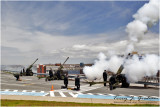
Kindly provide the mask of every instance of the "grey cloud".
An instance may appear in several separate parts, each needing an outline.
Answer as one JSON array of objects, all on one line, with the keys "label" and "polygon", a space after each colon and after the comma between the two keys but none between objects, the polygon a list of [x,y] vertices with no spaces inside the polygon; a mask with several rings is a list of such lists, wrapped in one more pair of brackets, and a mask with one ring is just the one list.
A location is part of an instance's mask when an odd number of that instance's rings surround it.
[{"label": "grey cloud", "polygon": [[[124,53],[129,42],[128,40],[120,40],[122,41],[118,41],[110,43],[106,43],[100,44],[102,43],[92,44],[80,44],[82,45],[76,44],[72,46],[73,47],[63,49],[62,53],[70,55],[81,58],[89,57],[91,58],[95,58],[98,53],[101,52],[106,53],[106,54],[110,51],[116,52],[114,53],[117,54],[124,54]],[[153,53],[157,54],[158,53],[159,43],[158,34],[150,33],[149,33],[146,35],[145,36],[141,42],[136,44],[135,52],[136,51],[138,51],[140,53]],[[103,48],[100,48],[101,47]]]},{"label": "grey cloud", "polygon": [[[83,16],[72,18],[74,19],[69,21],[61,20],[65,22],[60,25],[59,20],[68,15],[69,15],[73,8],[70,8],[66,14],[64,11],[65,7],[63,4],[59,4],[59,9],[52,8],[53,12],[52,18],[57,14],[62,14],[61,17],[53,18],[53,21],[48,21],[45,17],[51,12],[42,10],[35,10],[29,7],[26,13],[17,12],[13,13],[12,8],[8,9],[8,13],[1,13],[5,14],[2,18],[2,64],[30,64],[30,61],[32,61],[38,57],[39,59],[38,63],[50,63],[63,62],[67,56],[71,57],[68,63],[91,62],[96,58],[99,52],[103,52],[103,53],[107,54],[111,51],[115,51],[116,54],[123,54],[128,43],[126,34],[123,31],[124,27],[122,27],[113,32],[97,34],[79,34],[67,36],[65,35],[53,33],[41,30],[41,32],[37,29],[35,29],[36,27],[40,29],[59,30],[67,30],[75,22],[87,17],[86,15],[81,15]],[[158,34],[151,33],[149,32],[142,42],[137,44],[137,50],[146,53],[150,52],[154,53],[158,53]],[[86,30],[85,29],[84,25],[78,29],[79,33],[82,29]],[[28,17],[26,21],[22,20],[24,17]],[[41,16],[41,12],[44,12],[45,14]],[[16,18],[15,15],[21,16]],[[32,9],[33,13],[29,13]]]},{"label": "grey cloud", "polygon": [[[29,63],[29,60],[33,60],[34,58],[39,57],[39,63],[50,63],[59,62],[59,61],[63,62],[64,59],[69,56],[71,58],[69,62],[71,63],[75,61],[77,62],[80,61],[86,62],[93,61],[96,57],[99,52],[102,52],[106,54],[110,51],[115,51],[116,54],[124,54],[124,52],[128,43],[127,39],[121,38],[122,39],[116,38],[116,41],[112,41],[107,37],[112,35],[116,35],[115,33],[113,34],[106,34],[108,33],[94,35],[93,34],[91,39],[91,35],[84,35],[70,36],[68,37],[64,35],[51,35],[46,33],[40,32],[35,32],[31,33],[25,30],[22,30],[18,28],[13,28],[15,29],[8,28],[11,29],[7,32],[9,33],[4,33],[2,29],[2,46],[5,47],[9,47],[5,50],[4,48],[1,49],[6,51],[4,52],[14,53],[18,56],[13,59],[15,60],[10,60],[12,55],[8,54],[2,53],[3,61],[3,63],[15,63],[15,61],[17,61],[16,63],[22,63],[24,64]],[[137,44],[137,51],[148,53],[147,52],[157,53],[158,43],[158,34],[153,34],[155,33],[148,32],[148,33],[141,42]],[[21,62],[21,60],[26,60],[25,62]],[[84,61],[82,60],[77,60],[80,59],[84,59]],[[119,33],[118,33],[118,35],[123,35]],[[7,55],[4,58],[3,55]],[[18,55],[22,57],[20,59]]]}]

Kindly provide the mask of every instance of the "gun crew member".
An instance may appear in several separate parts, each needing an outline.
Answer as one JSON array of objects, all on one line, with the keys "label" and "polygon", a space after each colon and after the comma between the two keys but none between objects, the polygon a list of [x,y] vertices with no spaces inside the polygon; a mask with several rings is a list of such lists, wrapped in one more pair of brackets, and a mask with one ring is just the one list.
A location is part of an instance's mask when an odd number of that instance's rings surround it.
[{"label": "gun crew member", "polygon": [[25,72],[25,68],[23,68],[23,75]]},{"label": "gun crew member", "polygon": [[105,69],[103,73],[104,86],[106,86],[107,78],[107,74]]},{"label": "gun crew member", "polygon": [[16,80],[19,81],[20,80],[19,76],[20,78],[20,74],[14,74],[14,77],[16,77]]},{"label": "gun crew member", "polygon": [[159,84],[160,71],[160,70],[158,70],[156,76],[157,76],[157,80]]},{"label": "gun crew member", "polygon": [[53,76],[53,73],[51,68],[50,67],[49,74],[50,78],[54,77]]},{"label": "gun crew member", "polygon": [[66,76],[64,78],[64,83],[66,89],[68,86],[68,75],[66,73]]},{"label": "gun crew member", "polygon": [[77,90],[80,90],[80,79],[78,74],[77,77],[75,79],[75,85],[77,88]]}]

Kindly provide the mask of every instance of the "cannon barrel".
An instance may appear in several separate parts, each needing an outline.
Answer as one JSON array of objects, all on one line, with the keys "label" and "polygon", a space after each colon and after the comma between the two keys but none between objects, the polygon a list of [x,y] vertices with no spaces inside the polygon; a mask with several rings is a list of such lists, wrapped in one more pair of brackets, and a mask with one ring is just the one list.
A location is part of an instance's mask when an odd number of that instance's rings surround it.
[{"label": "cannon barrel", "polygon": [[33,76],[33,73],[31,68],[32,68],[34,63],[39,59],[37,58],[26,70],[26,74],[23,75],[29,76]]},{"label": "cannon barrel", "polygon": [[131,58],[131,54],[129,53],[125,58],[125,59],[123,63],[123,65],[122,63],[118,70],[116,74],[116,75],[120,75],[124,68],[124,66],[123,66],[125,62],[125,60],[129,58],[130,56]]},{"label": "cannon barrel", "polygon": [[66,64],[65,63],[69,58],[68,56],[67,58],[62,65]]},{"label": "cannon barrel", "polygon": [[124,68],[123,63],[119,68],[116,74],[116,75],[120,75]]},{"label": "cannon barrel", "polygon": [[65,63],[69,58],[68,56],[67,58],[62,65],[59,65],[61,66],[57,69],[61,70],[63,67]]},{"label": "cannon barrel", "polygon": [[129,83],[127,81],[127,77],[126,79],[125,75],[121,74],[124,68],[125,60],[131,57],[131,56],[130,52],[125,58],[124,63],[123,61],[123,65],[122,63],[118,70],[116,74],[110,77],[109,81],[109,85],[110,89],[111,90],[115,89],[118,85],[120,83],[122,83],[121,87],[129,88],[127,87],[129,87]]},{"label": "cannon barrel", "polygon": [[39,59],[37,58],[27,69],[31,69],[32,68],[34,63]]},{"label": "cannon barrel", "polygon": [[51,72],[53,71],[50,72],[49,76],[46,77],[46,81],[49,80],[47,81],[58,79],[59,80],[63,80],[64,78],[64,74],[65,74],[62,69],[63,69],[63,67],[65,63],[69,58],[68,56],[67,58],[62,65],[61,64],[57,71],[56,70],[53,76]]}]

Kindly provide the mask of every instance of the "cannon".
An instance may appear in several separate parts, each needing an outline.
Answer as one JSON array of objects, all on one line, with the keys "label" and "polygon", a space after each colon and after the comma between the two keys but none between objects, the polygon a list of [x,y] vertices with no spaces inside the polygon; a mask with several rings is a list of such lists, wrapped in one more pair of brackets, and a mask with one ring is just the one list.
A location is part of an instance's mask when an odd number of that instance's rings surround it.
[{"label": "cannon", "polygon": [[20,76],[33,76],[33,73],[31,68],[32,68],[34,63],[38,60],[38,58],[26,69],[26,73],[23,67],[23,71],[22,69],[20,73],[13,73],[13,75],[16,79],[18,82],[20,79],[19,80]]},{"label": "cannon", "polygon": [[64,65],[69,58],[68,56],[67,58],[62,65],[61,63],[60,66],[58,69],[59,70],[54,71],[54,75],[52,69],[49,70],[49,76],[46,77],[45,81],[56,80],[63,80],[66,73],[67,75],[67,72],[65,72],[62,70]]},{"label": "cannon", "polygon": [[37,58],[26,70],[26,72],[22,72],[22,75],[25,76],[33,76],[33,73],[31,68],[32,68],[34,63],[39,59]]},{"label": "cannon", "polygon": [[[111,90],[115,89],[121,82],[121,88],[128,88],[130,84],[127,82],[127,77],[126,79],[125,74],[121,74],[122,70],[123,72],[124,67],[125,66],[123,66],[125,62],[119,67],[119,68],[117,72],[117,73],[112,75],[109,80],[109,84],[110,90]],[[124,59],[129,59],[127,58],[131,57],[131,54],[129,53],[127,57]]]}]

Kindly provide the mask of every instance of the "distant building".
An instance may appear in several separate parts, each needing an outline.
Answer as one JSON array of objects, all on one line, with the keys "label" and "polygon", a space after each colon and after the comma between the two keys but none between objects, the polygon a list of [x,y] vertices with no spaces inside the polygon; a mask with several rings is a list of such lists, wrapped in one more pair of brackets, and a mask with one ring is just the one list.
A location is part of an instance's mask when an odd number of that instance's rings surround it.
[{"label": "distant building", "polygon": [[[58,70],[58,69],[61,65],[61,63],[57,63],[55,64],[48,64],[38,65],[37,68],[37,73],[49,73],[49,70],[52,69],[53,71],[53,72],[57,70]],[[82,66],[81,62],[80,64],[64,64],[63,66],[63,70],[66,71],[76,70],[80,72],[80,74],[83,74],[83,67],[86,66],[91,66],[94,64],[84,64],[83,62],[83,66]],[[41,76],[44,77],[44,75]]]},{"label": "distant building", "polygon": [[[46,65],[42,65],[41,64],[37,65],[37,73],[46,73]],[[45,77],[45,75],[36,75],[39,77]]]}]

